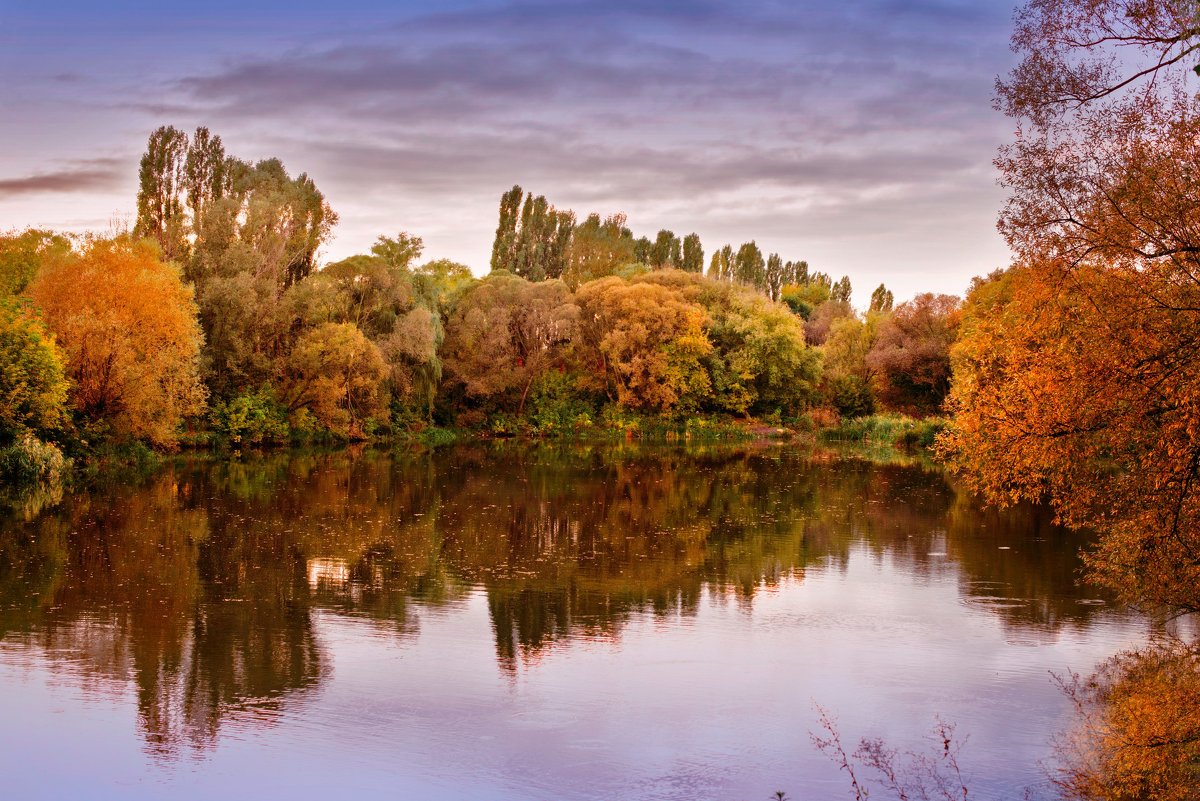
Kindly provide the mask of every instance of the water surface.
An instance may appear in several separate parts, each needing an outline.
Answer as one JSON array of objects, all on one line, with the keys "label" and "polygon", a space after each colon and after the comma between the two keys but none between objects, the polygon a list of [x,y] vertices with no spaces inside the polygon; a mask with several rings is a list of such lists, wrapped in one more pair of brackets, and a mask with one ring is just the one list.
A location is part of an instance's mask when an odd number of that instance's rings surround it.
[{"label": "water surface", "polygon": [[289,453],[225,462],[183,460],[137,482],[112,479],[68,497],[15,502],[0,528],[0,767],[10,798],[388,797],[426,799],[762,799],[778,789],[797,799],[847,798],[847,784],[810,743],[818,703],[837,717],[845,739],[880,735],[897,747],[925,748],[936,715],[969,737],[963,755],[976,795],[1018,796],[1027,785],[1043,790],[1049,736],[1070,719],[1051,672],[1087,671],[1100,659],[1145,639],[1148,625],[1078,581],[1080,536],[1054,527],[1045,509],[985,510],[935,468],[918,464],[883,464],[777,446],[702,449],[506,446],[461,446],[431,454]]}]

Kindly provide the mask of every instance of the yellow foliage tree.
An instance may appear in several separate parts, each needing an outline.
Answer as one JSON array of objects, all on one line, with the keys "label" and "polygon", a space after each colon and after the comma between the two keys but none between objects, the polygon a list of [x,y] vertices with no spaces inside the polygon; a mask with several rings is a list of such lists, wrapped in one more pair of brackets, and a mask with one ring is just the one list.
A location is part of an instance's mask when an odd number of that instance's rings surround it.
[{"label": "yellow foliage tree", "polygon": [[56,252],[47,259],[29,292],[66,356],[72,404],[86,420],[101,424],[117,437],[145,440],[159,447],[173,447],[177,442],[178,430],[184,418],[203,412],[205,393],[199,378],[199,357],[202,338],[191,288],[183,284],[178,268],[161,260],[155,244],[122,237],[88,241],[80,252]]},{"label": "yellow foliage tree", "polygon": [[385,407],[383,384],[388,376],[388,368],[379,350],[355,325],[348,323],[325,323],[301,336],[291,351],[287,376],[287,400],[290,411],[306,409],[322,424],[335,433],[355,440],[364,437],[364,422],[380,414]]},{"label": "yellow foliage tree", "polygon": [[704,328],[708,318],[703,307],[686,299],[680,292],[663,285],[647,283],[628,283],[614,276],[584,284],[575,295],[581,311],[581,344],[585,364],[592,366],[591,375],[606,391],[615,392],[618,403],[629,408],[662,411],[686,411],[696,408],[711,391],[711,381],[702,361],[713,350]]}]

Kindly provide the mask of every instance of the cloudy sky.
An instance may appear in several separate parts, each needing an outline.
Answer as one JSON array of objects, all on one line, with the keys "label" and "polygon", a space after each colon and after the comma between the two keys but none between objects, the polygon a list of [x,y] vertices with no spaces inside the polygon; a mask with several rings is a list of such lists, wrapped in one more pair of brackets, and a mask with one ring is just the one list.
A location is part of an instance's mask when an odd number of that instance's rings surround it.
[{"label": "cloudy sky", "polygon": [[0,0],[0,230],[34,225],[69,230],[105,229],[134,215],[137,163],[150,130],[161,124],[211,127],[231,153],[249,161],[278,155],[292,173],[309,172],[342,218],[324,256],[333,259],[365,250],[378,234],[403,230],[423,236],[429,257],[451,257],[485,272],[501,193],[516,183],[580,214],[625,212],[635,233],[652,236],[660,228],[699,233],[706,249],[753,239],[764,249],[852,279],[858,305],[881,280],[902,299],[924,290],[961,293],[972,277],[1006,264],[1008,254],[993,225],[1003,195],[990,160],[1013,126],[990,107],[993,82],[1014,60],[1007,46],[1013,0],[744,0],[740,2],[597,0],[397,2],[209,0],[199,3]]}]

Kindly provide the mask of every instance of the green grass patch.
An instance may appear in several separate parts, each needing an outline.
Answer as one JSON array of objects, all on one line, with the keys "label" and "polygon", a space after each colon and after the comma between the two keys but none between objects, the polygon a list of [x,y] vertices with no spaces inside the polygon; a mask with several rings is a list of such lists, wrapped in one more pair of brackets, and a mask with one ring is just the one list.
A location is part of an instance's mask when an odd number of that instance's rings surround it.
[{"label": "green grass patch", "polygon": [[947,420],[939,417],[915,418],[899,415],[871,415],[841,421],[837,426],[821,430],[819,434],[820,441],[828,443],[856,443],[928,450],[934,445],[937,436],[947,426]]}]

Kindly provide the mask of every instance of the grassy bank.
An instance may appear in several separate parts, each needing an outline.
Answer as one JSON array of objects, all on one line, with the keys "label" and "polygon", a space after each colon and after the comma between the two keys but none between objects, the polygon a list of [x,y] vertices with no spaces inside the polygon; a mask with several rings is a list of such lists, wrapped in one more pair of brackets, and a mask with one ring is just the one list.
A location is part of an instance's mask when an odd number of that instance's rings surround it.
[{"label": "grassy bank", "polygon": [[885,415],[867,416],[839,421],[839,425],[818,431],[818,440],[827,443],[849,443],[926,450],[931,449],[939,433],[944,430],[948,422],[945,418],[933,417],[917,419],[901,415]]}]

